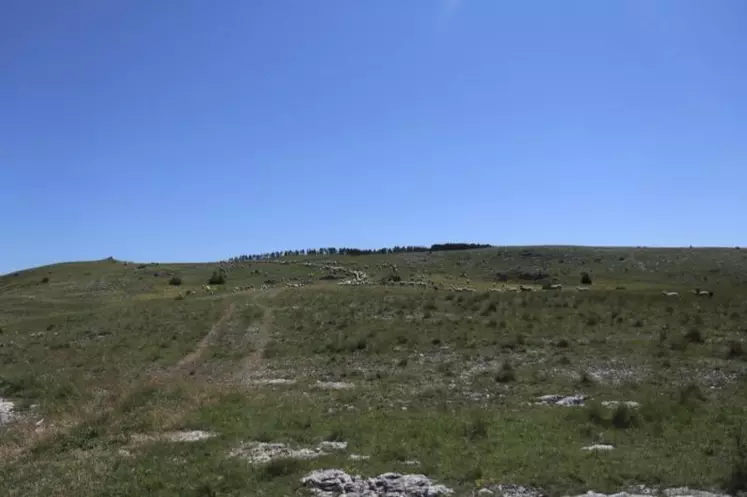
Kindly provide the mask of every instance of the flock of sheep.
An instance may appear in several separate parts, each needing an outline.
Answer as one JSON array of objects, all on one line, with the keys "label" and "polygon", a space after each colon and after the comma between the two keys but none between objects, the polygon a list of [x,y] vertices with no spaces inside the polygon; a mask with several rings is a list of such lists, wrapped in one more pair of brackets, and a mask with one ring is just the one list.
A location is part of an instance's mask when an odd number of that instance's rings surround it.
[{"label": "flock of sheep", "polygon": [[[692,290],[692,294],[696,296],[705,297],[713,297],[714,295],[713,291],[696,288],[696,289]],[[680,293],[675,291],[663,291],[662,294],[669,297],[680,297]]]}]

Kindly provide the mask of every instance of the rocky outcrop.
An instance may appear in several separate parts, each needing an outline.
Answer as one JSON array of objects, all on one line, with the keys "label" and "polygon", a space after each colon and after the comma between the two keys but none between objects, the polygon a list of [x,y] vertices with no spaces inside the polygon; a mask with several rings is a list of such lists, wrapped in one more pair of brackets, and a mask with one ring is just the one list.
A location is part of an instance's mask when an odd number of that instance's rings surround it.
[{"label": "rocky outcrop", "polygon": [[436,484],[430,479],[423,475],[391,473],[387,473],[371,478],[365,478],[358,476],[352,476],[339,469],[315,470],[301,480],[302,484],[318,497],[336,497],[340,496],[357,497],[431,497],[451,495],[453,490],[443,485]]}]

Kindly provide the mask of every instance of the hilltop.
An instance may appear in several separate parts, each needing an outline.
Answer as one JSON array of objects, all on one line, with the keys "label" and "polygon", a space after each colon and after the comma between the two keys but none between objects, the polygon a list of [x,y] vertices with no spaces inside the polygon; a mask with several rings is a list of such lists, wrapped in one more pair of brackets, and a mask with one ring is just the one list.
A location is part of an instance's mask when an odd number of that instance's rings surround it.
[{"label": "hilltop", "polygon": [[[442,245],[367,252],[354,249],[273,253],[210,263],[166,263],[105,260],[57,264],[0,275],[0,480],[11,496],[198,496],[311,495],[299,481],[315,469],[337,468],[367,477],[390,471],[422,474],[462,495],[501,491],[497,485],[515,484],[553,495],[599,491],[613,492],[641,484],[654,488],[685,486],[735,493],[747,486],[747,451],[738,443],[746,428],[747,251],[730,248],[459,247]],[[697,288],[713,293],[699,297],[691,292]]]}]

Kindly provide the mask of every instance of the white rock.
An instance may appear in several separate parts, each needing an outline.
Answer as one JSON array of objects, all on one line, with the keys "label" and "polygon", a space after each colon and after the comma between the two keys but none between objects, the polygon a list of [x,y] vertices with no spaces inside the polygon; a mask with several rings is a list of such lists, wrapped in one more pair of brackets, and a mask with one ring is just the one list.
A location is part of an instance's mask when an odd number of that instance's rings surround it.
[{"label": "white rock", "polygon": [[173,442],[196,442],[212,438],[216,436],[215,433],[199,430],[194,430],[190,431],[178,431],[165,433],[159,438]]},{"label": "white rock", "polygon": [[593,445],[582,447],[582,450],[587,451],[610,451],[614,449],[614,446],[607,444],[593,444]]},{"label": "white rock", "polygon": [[327,382],[317,381],[316,385],[318,388],[339,390],[344,389],[350,389],[355,388],[355,384],[344,382]]},{"label": "white rock", "polygon": [[640,403],[633,401],[604,401],[601,403],[604,407],[611,408],[615,408],[620,405],[624,405],[630,408],[636,408],[640,407]]},{"label": "white rock", "polygon": [[292,385],[296,383],[296,379],[276,378],[266,378],[264,379],[260,379],[252,380],[251,383],[257,385]]},{"label": "white rock", "polygon": [[373,478],[365,479],[359,476],[351,476],[338,469],[314,470],[300,481],[316,495],[320,497],[331,497],[343,495],[351,497],[433,497],[452,494],[453,490],[442,485],[436,484],[423,475],[404,475],[396,473],[385,473]]},{"label": "white rock", "polygon": [[16,419],[17,415],[15,411],[15,404],[8,400],[4,399],[0,397],[0,426],[4,424],[8,423]]},{"label": "white rock", "polygon": [[348,442],[344,441],[323,441],[318,444],[317,448],[322,451],[334,451],[343,450],[347,449]]},{"label": "white rock", "polygon": [[586,399],[588,399],[588,396],[581,394],[566,396],[554,394],[544,395],[537,398],[536,404],[543,405],[572,406],[583,406]]},{"label": "white rock", "polygon": [[354,460],[366,460],[370,459],[370,456],[366,455],[354,454],[350,454],[349,457],[349,459]]}]

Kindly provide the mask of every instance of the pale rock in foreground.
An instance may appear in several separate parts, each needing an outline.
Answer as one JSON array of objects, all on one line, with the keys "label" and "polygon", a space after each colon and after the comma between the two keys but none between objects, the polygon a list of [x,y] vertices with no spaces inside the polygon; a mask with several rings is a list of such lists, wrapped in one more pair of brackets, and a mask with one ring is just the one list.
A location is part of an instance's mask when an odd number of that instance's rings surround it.
[{"label": "pale rock in foreground", "polygon": [[323,389],[340,390],[356,388],[354,384],[346,382],[327,382],[317,381],[316,386],[319,388]]},{"label": "pale rock in foreground", "polygon": [[554,394],[544,395],[538,398],[536,404],[541,405],[573,406],[583,406],[586,399],[588,399],[588,396],[581,394],[566,396]]},{"label": "pale rock in foreground", "polygon": [[511,484],[493,484],[485,487],[479,490],[477,494],[486,497],[493,495],[503,497],[546,497],[544,492],[537,488],[523,485]]},{"label": "pale rock in foreground", "polygon": [[612,451],[614,448],[614,446],[607,444],[593,444],[593,445],[582,447],[582,450],[591,452],[604,451]]},{"label": "pale rock in foreground", "polygon": [[322,441],[314,448],[293,448],[283,443],[248,442],[233,450],[230,455],[234,457],[241,457],[253,464],[264,464],[279,459],[286,459],[309,460],[329,455],[333,452],[346,450],[348,446],[348,442],[342,441]]},{"label": "pale rock in foreground", "polygon": [[[690,489],[686,487],[682,487],[678,488],[663,489],[661,492],[665,497],[730,497],[726,494],[721,494],[698,490]],[[658,493],[653,490],[645,487],[641,487],[638,491],[642,493],[634,493],[622,492],[611,494],[605,494],[592,491],[573,497],[650,497]]]},{"label": "pale rock in foreground", "polygon": [[18,417],[15,412],[15,403],[11,402],[0,397],[0,426],[14,420]]},{"label": "pale rock in foreground", "polygon": [[451,495],[453,490],[443,485],[437,484],[423,475],[387,473],[371,478],[363,478],[359,476],[351,476],[343,471],[336,469],[315,470],[300,481],[318,497],[433,497]]},{"label": "pale rock in foreground", "polygon": [[636,408],[640,407],[640,403],[633,401],[604,401],[600,404],[607,408],[615,408],[621,405],[625,405],[629,408]]}]

